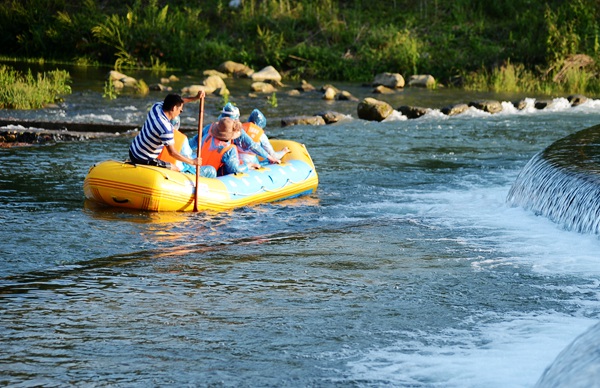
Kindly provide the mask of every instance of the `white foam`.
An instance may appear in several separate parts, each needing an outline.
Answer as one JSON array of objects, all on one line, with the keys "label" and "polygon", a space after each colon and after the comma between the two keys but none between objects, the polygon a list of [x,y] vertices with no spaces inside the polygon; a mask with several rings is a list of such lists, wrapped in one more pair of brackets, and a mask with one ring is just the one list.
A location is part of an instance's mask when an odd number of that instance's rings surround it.
[{"label": "white foam", "polygon": [[[425,344],[419,339],[423,333],[401,333],[402,337],[408,335],[411,339],[383,349],[371,349],[359,360],[348,363],[353,379],[381,381],[393,386],[416,385],[438,387],[531,387],[562,350],[580,334],[597,322],[588,318],[576,318],[560,315],[544,315],[530,314],[506,317],[500,322],[479,325],[477,331],[448,330],[433,336],[428,333]],[[495,319],[491,316],[472,317],[479,320]]]},{"label": "white foam", "polygon": [[473,267],[480,268],[493,265],[524,265],[534,271],[543,273],[600,276],[600,261],[597,253],[600,248],[600,241],[596,235],[565,231],[561,226],[544,217],[518,207],[511,207],[505,202],[510,185],[492,185],[484,187],[471,184],[468,188],[451,190],[445,189],[425,192],[397,190],[397,198],[387,202],[381,201],[375,204],[365,205],[365,208],[372,207],[379,212],[383,209],[392,216],[425,218],[438,226],[456,229],[461,228],[478,231],[465,236],[459,236],[472,246],[489,246],[496,250],[496,257],[493,263],[481,258],[471,258]]},{"label": "white foam", "polygon": [[111,115],[107,114],[80,114],[75,116],[74,115],[74,119],[78,121],[84,122],[88,122],[105,121],[112,122],[116,121]]},{"label": "white foam", "polygon": [[408,119],[408,117],[403,115],[401,112],[394,110],[393,111],[388,117],[386,117],[383,121],[383,122],[398,121],[404,121]]}]

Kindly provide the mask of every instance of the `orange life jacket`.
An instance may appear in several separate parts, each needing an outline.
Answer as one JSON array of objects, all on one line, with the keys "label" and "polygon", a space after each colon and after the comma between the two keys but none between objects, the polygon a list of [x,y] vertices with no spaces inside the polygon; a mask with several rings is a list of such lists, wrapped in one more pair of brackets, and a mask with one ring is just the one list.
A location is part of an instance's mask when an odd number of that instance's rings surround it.
[{"label": "orange life jacket", "polygon": [[242,126],[246,133],[251,137],[253,141],[260,143],[260,139],[264,132],[264,130],[259,126],[251,122],[247,122],[242,124]]},{"label": "orange life jacket", "polygon": [[226,142],[215,138],[209,133],[203,142],[202,147],[201,155],[202,161],[202,165],[208,165],[212,166],[218,171],[223,164],[222,157],[227,151],[233,147],[235,147],[232,142]]},{"label": "orange life jacket", "polygon": [[[188,140],[187,136],[178,130],[174,130],[174,141],[175,139],[174,148],[180,153],[184,141],[187,142]],[[162,150],[157,158],[163,161],[168,162],[174,165],[177,160],[171,156],[171,155],[168,151],[166,145]]]}]

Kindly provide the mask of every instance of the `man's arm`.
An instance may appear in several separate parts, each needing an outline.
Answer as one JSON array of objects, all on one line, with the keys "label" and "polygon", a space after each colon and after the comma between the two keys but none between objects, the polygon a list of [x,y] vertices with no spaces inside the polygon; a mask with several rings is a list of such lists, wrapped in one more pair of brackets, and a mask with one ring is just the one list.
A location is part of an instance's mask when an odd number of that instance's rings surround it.
[{"label": "man's arm", "polygon": [[202,90],[198,92],[198,94],[194,97],[182,97],[182,98],[185,104],[186,103],[196,101],[202,99],[200,98],[204,98],[206,95],[205,91],[203,90]]},{"label": "man's arm", "polygon": [[177,152],[174,146],[175,145],[168,145],[166,146],[165,146],[170,155],[175,159],[181,161],[190,165],[195,166],[201,165],[201,158],[200,160],[200,164],[197,159],[192,159],[184,156]]}]

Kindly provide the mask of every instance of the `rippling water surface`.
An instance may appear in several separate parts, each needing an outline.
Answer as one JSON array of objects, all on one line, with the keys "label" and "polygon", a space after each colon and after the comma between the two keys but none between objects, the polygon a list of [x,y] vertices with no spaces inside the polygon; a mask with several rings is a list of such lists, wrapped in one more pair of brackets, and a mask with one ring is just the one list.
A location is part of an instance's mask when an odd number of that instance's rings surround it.
[{"label": "rippling water surface", "polygon": [[[320,386],[531,387],[564,347],[599,320],[600,269],[598,236],[567,232],[548,220],[506,204],[506,196],[519,171],[533,155],[556,140],[600,122],[599,99],[571,109],[563,98],[552,110],[505,111],[494,115],[473,111],[451,118],[434,111],[419,119],[375,123],[356,119],[356,102],[326,105],[321,101],[279,98],[281,108],[265,107],[263,100],[239,95],[243,115],[256,105],[268,112],[270,136],[304,142],[314,159],[321,182],[313,196],[219,213],[149,213],[100,208],[84,201],[82,183],[88,168],[96,161],[125,158],[131,137],[0,150],[0,340],[0,384],[30,386],[98,385],[143,386]],[[0,112],[0,117],[76,118],[82,121],[138,122],[158,94],[143,98],[123,96],[111,102],[102,99],[95,86],[78,90],[60,107],[38,112]],[[355,117],[333,125],[280,127],[275,119],[297,111],[306,114],[333,109]],[[421,99],[431,102],[471,98],[463,94],[409,91],[395,99]],[[207,121],[215,117],[219,101],[207,100]],[[191,104],[184,117],[191,126],[197,121]]]}]

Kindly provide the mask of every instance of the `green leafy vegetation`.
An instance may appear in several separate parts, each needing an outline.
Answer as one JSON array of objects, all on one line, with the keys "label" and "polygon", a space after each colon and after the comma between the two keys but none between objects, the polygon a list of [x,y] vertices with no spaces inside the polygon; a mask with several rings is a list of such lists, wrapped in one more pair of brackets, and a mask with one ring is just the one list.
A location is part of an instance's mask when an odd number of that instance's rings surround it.
[{"label": "green leafy vegetation", "polygon": [[30,70],[27,74],[23,74],[7,66],[0,66],[0,109],[38,109],[50,103],[60,101],[62,95],[71,93],[71,88],[68,84],[70,76],[66,71],[58,70],[38,74],[35,77]]},{"label": "green leafy vegetation", "polygon": [[[331,0],[243,0],[238,8],[230,7],[228,0],[206,0],[199,2],[176,0],[85,0],[79,3],[60,0],[0,0],[0,55],[29,59],[42,57],[46,61],[62,61],[81,64],[103,64],[116,68],[147,68],[162,72],[168,69],[197,70],[214,68],[228,59],[259,69],[271,64],[289,80],[312,79],[369,82],[380,72],[399,72],[405,77],[416,74],[432,74],[440,85],[454,85],[476,90],[598,93],[600,89],[600,3],[596,0],[547,1],[537,0],[492,2],[481,0],[397,0],[378,2]],[[591,60],[573,61],[583,56]]]}]

